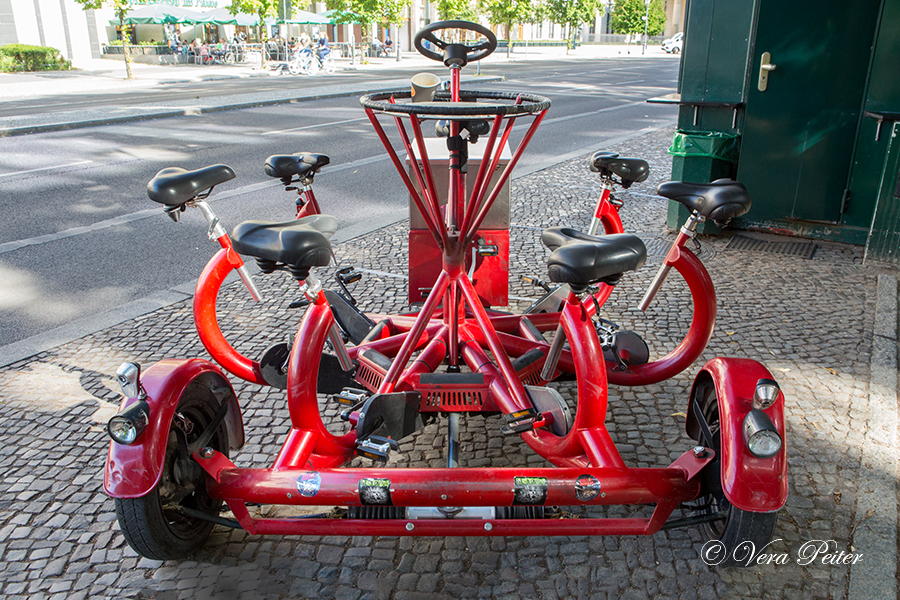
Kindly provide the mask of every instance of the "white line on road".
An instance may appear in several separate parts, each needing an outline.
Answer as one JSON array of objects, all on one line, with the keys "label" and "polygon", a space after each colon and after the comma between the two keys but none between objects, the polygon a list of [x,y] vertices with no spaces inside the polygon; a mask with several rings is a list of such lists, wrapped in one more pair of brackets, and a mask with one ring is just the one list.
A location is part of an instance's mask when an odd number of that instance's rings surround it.
[{"label": "white line on road", "polygon": [[62,165],[27,170],[10,173],[0,174],[0,178],[5,177],[26,174],[41,171],[57,169],[80,165],[90,163],[94,161],[88,160],[84,160],[76,162]]},{"label": "white line on road", "polygon": [[365,118],[357,118],[334,122],[324,123],[288,129],[276,130],[262,133],[259,135],[270,135],[279,134],[310,129],[335,125],[369,120],[366,116]]}]

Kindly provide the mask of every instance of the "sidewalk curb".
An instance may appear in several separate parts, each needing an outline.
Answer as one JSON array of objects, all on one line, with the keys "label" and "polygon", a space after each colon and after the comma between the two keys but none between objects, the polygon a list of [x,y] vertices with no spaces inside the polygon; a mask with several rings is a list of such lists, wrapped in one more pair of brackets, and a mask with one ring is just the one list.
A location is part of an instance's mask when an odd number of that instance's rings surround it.
[{"label": "sidewalk curb", "polygon": [[[397,83],[383,86],[369,86],[364,89],[356,88],[334,92],[293,96],[268,100],[257,100],[217,105],[201,105],[174,110],[170,109],[132,114],[128,115],[98,119],[88,119],[31,126],[0,128],[0,137],[10,137],[37,133],[67,130],[140,121],[219,112],[223,111],[243,109],[351,96],[355,95],[390,91],[398,89]],[[492,83],[505,80],[504,76],[462,78],[462,83]]]},{"label": "sidewalk curb", "polygon": [[897,521],[898,517],[897,494],[898,459],[897,454],[898,414],[898,283],[896,275],[878,275],[877,298],[870,364],[870,376],[866,431],[862,451],[851,551],[864,557],[851,565],[848,592],[848,599],[878,598],[882,600],[897,600]]}]

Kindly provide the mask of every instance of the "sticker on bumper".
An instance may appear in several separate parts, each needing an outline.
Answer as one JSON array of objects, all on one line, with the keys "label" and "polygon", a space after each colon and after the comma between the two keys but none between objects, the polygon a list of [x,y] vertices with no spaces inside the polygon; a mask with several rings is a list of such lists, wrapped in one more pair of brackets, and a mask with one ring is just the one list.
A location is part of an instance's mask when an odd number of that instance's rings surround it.
[{"label": "sticker on bumper", "polygon": [[514,505],[541,505],[545,503],[547,498],[548,484],[548,479],[543,477],[515,477],[514,482],[515,486],[514,491]]}]

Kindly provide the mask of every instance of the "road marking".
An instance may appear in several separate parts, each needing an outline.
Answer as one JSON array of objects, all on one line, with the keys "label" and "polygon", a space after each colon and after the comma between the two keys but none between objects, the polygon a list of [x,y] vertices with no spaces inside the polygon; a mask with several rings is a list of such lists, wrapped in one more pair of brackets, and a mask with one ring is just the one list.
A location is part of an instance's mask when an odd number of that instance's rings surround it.
[{"label": "road marking", "polygon": [[363,118],[357,118],[334,122],[311,125],[289,129],[276,130],[262,133],[259,135],[272,135],[304,130],[335,125],[369,120],[367,116]]},{"label": "road marking", "polygon": [[48,170],[58,169],[63,168],[85,164],[94,162],[90,160],[85,160],[72,163],[61,165],[27,170],[4,174],[0,174],[0,178],[5,177],[19,175]]}]

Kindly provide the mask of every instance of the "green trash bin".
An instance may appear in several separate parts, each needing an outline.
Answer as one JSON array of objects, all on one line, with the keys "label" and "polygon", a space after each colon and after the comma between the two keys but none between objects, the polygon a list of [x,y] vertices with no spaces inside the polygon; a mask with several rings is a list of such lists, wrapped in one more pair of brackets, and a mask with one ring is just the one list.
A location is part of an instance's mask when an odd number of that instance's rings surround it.
[{"label": "green trash bin", "polygon": [[[740,135],[714,131],[693,131],[677,130],[668,153],[673,156],[672,175],[673,180],[692,182],[696,183],[707,182],[722,178],[734,178],[739,154]],[[680,204],[670,200],[667,218],[667,226],[677,230],[687,219],[690,213]],[[706,221],[697,229],[701,233],[716,233],[720,229]]]},{"label": "green trash bin", "polygon": [[668,149],[668,153],[676,157],[690,157],[716,159],[731,163],[736,163],[738,158],[738,146],[739,138],[737,134],[709,131],[700,131],[692,132],[677,130],[674,137],[672,146]]}]

